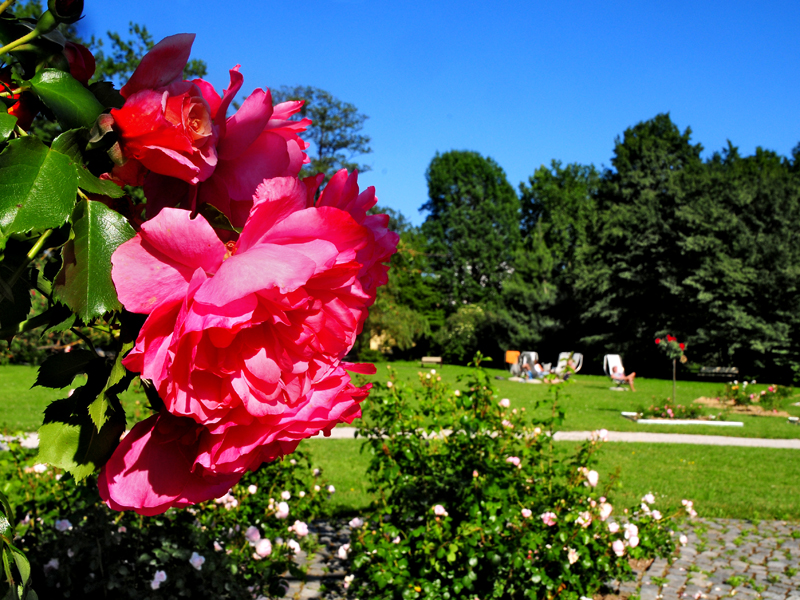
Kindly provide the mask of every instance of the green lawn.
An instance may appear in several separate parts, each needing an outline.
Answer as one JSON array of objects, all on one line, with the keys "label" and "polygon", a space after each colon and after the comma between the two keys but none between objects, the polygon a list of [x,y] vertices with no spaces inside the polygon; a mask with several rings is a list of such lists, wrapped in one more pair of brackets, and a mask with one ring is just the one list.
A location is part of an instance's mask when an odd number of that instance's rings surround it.
[{"label": "green lawn", "polygon": [[[619,488],[610,492],[611,498],[629,506],[649,490],[661,496],[670,507],[679,508],[681,498],[693,498],[701,515],[711,517],[800,519],[800,451],[754,448],[656,444],[608,443],[601,454],[599,470],[605,479],[620,468]],[[785,418],[742,417],[743,428],[699,426],[640,426],[620,416],[621,411],[636,409],[667,398],[671,393],[671,380],[637,379],[637,392],[612,392],[607,378],[578,374],[561,399],[567,416],[562,430],[589,430],[601,428],[619,431],[676,432],[770,438],[800,438],[800,427],[788,424]],[[360,453],[361,441],[312,439],[304,443],[337,491],[331,508],[338,514],[353,514],[363,510],[371,500],[367,492],[366,471],[369,457]],[[41,423],[42,410],[50,401],[63,397],[67,392],[31,387],[36,378],[36,368],[20,366],[0,367],[0,431],[36,430]],[[508,397],[514,406],[534,410],[538,401],[546,404],[538,410],[546,411],[551,386],[519,383],[499,379],[495,381],[498,397]],[[700,396],[715,396],[722,387],[720,383],[678,382],[678,401],[685,404]],[[121,398],[129,412],[129,423],[147,416],[144,394],[138,392],[135,385]],[[401,380],[416,386],[418,372],[423,371],[417,363],[391,363]],[[456,389],[464,384],[457,379],[468,372],[468,368],[446,365],[436,372]],[[367,379],[382,387],[388,379],[387,363],[378,364],[378,374]],[[791,406],[795,396],[785,407],[791,414],[800,416],[800,408]],[[507,377],[507,371],[489,370],[494,376]],[[570,442],[559,444],[567,449]]]},{"label": "green lawn", "polygon": [[[0,366],[0,432],[35,431],[41,426],[43,410],[50,402],[66,397],[70,387],[59,390],[41,387],[32,387],[36,379],[38,368],[18,365]],[[121,399],[129,415],[129,424],[149,416],[145,408],[146,400],[144,393],[139,391],[138,384],[134,383],[128,391],[121,395]],[[76,378],[71,387],[78,387],[82,382]]]},{"label": "green lawn", "polygon": [[[635,384],[637,391],[612,392],[610,380],[601,376],[583,375],[579,373],[575,377],[575,383],[565,387],[561,403],[566,413],[566,420],[561,430],[589,430],[603,428],[616,431],[668,432],[766,438],[800,438],[800,426],[789,424],[786,418],[730,415],[728,420],[744,422],[744,427],[719,427],[699,425],[639,425],[621,416],[621,411],[633,411],[668,399],[672,392],[672,380],[637,378]],[[543,402],[541,415],[549,412],[550,385],[507,381],[508,371],[488,368],[490,374],[504,378],[494,381],[499,398],[509,398],[514,406],[533,410],[537,402]],[[677,381],[676,403],[688,404],[700,397],[717,397],[723,387],[723,383]],[[396,362],[388,364],[396,371],[400,379],[417,386],[419,371],[428,373],[429,369],[421,369],[418,362]],[[458,377],[468,374],[469,368],[446,365],[436,370],[443,380],[456,388],[459,386]],[[380,386],[387,381],[387,363],[379,363],[377,375],[366,378]],[[793,416],[800,416],[800,408],[790,405],[800,400],[800,395],[786,401],[783,409]],[[765,389],[768,383],[754,385],[755,392]]]},{"label": "green lawn", "polygon": [[[681,513],[681,499],[692,499],[700,515],[704,517],[750,519],[800,519],[800,451],[779,449],[633,443],[607,443],[599,454],[600,487],[619,469],[618,487],[607,492],[611,502],[621,507],[636,505],[643,495],[652,491],[659,499],[660,508]],[[302,443],[311,452],[314,463],[323,469],[323,476],[336,487],[332,508],[340,514],[357,514],[366,508],[371,499],[367,491],[366,473],[370,455],[360,452],[362,440],[335,440],[311,439]],[[576,444],[562,441],[559,446],[571,451]]]}]

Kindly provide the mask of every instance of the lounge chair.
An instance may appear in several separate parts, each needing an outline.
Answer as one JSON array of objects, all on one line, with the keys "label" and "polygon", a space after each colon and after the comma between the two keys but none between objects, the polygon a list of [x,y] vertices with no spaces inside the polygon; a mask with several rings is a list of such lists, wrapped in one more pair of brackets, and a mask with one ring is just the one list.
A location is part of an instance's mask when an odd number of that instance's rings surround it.
[{"label": "lounge chair", "polygon": [[567,368],[567,364],[571,357],[574,364],[573,371],[577,372],[582,368],[583,356],[581,353],[567,352],[563,352],[559,354],[557,365],[554,372],[560,377],[564,374]]},{"label": "lounge chair", "polygon": [[538,362],[538,353],[534,351],[525,351],[520,353],[516,364],[511,365],[511,374],[515,377],[522,377],[522,366],[527,363],[531,367],[536,362]]},{"label": "lounge chair", "polygon": [[620,386],[625,385],[631,386],[627,381],[614,377],[614,368],[616,367],[624,372],[624,367],[623,367],[620,355],[616,354],[608,354],[604,356],[604,371],[609,378],[615,383],[615,387],[609,388],[616,391],[621,391],[625,389]]}]

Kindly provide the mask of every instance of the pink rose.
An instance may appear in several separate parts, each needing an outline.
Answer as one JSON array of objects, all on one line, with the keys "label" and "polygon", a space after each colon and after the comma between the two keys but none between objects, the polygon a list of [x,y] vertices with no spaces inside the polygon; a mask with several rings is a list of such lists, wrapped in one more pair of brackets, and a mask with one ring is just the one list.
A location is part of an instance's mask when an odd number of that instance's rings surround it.
[{"label": "pink rose", "polygon": [[219,132],[215,117],[220,113],[223,119],[227,108],[238,88],[234,92],[233,85],[221,100],[209,84],[201,80],[182,81],[183,68],[188,60],[194,38],[194,34],[179,34],[166,38],[157,44],[145,55],[129,81],[119,92],[126,99],[122,109],[111,109],[113,126],[119,137],[120,152],[127,162],[114,170],[114,175],[127,184],[141,185],[146,169],[195,184],[210,177],[217,163],[216,145]]},{"label": "pink rose", "polygon": [[596,487],[598,483],[599,479],[599,475],[596,471],[593,470],[586,472],[586,477],[588,485],[592,487]]},{"label": "pink rose", "polygon": [[523,518],[529,518],[532,516],[532,512],[530,509],[524,508],[520,510]]},{"label": "pink rose", "polygon": [[550,527],[554,526],[556,524],[557,518],[556,514],[552,512],[546,512],[541,515],[541,518],[544,524]]},{"label": "pink rose", "polygon": [[612,544],[612,548],[614,552],[617,557],[622,557],[625,552],[625,548],[624,543],[620,540],[615,540]]},{"label": "pink rose", "polygon": [[[386,281],[387,262],[399,238],[386,229],[387,215],[366,216],[366,211],[376,202],[372,188],[359,195],[356,176],[345,177],[345,188],[328,186],[315,207],[313,188],[293,178],[277,178],[260,185],[250,216],[238,240],[224,245],[203,217],[191,219],[188,211],[168,208],[143,225],[138,235],[119,247],[112,258],[112,275],[120,300],[129,311],[149,314],[124,365],[153,382],[167,410],[136,425],[116,450],[100,477],[101,495],[114,508],[131,508],[147,515],[221,495],[249,469],[295,450],[299,441],[360,416],[359,402],[368,394],[369,386],[355,388],[344,368],[374,373],[374,367],[340,364],[359,333],[379,285]],[[157,468],[161,457],[168,468]]]}]

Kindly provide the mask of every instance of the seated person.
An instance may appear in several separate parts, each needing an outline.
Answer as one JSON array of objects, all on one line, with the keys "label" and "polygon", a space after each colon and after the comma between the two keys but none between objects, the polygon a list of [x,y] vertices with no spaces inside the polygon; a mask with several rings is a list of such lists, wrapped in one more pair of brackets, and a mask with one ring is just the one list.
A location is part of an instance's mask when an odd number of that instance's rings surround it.
[{"label": "seated person", "polygon": [[534,374],[537,379],[542,379],[547,373],[539,362],[535,362],[533,366]]},{"label": "seated person", "polygon": [[527,363],[523,363],[521,373],[521,377],[526,380],[531,379],[532,377],[531,368],[529,364]]},{"label": "seated person", "polygon": [[567,362],[565,372],[563,378],[564,380],[568,380],[575,372],[575,363],[571,357]]},{"label": "seated person", "polygon": [[619,384],[623,383],[627,383],[630,387],[631,391],[635,392],[634,381],[636,375],[635,371],[629,375],[625,375],[624,368],[617,366],[613,366],[611,376],[612,380]]}]

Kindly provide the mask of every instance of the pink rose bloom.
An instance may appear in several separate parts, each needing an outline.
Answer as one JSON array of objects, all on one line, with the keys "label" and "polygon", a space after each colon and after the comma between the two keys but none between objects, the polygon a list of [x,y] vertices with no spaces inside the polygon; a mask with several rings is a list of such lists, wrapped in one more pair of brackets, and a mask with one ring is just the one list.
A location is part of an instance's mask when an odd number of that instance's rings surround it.
[{"label": "pink rose bloom", "polygon": [[165,411],[137,424],[124,439],[102,471],[99,480],[101,496],[113,509],[132,509],[150,515],[223,495],[246,471],[293,451],[301,440],[361,416],[359,405],[370,389],[353,387],[345,368],[374,374],[374,367],[341,364],[362,327],[379,285],[386,282],[387,262],[399,238],[387,230],[388,216],[365,214],[376,203],[372,188],[359,194],[356,175],[334,177],[315,206],[314,189],[293,178],[275,178],[260,185],[250,216],[238,240],[224,245],[201,215],[192,220],[188,211],[168,208],[143,224],[141,231],[114,252],[112,275],[121,302],[128,310],[149,315],[124,366],[152,381],[165,405]]},{"label": "pink rose bloom", "polygon": [[556,524],[557,518],[556,514],[552,512],[546,512],[541,515],[541,518],[545,525],[552,527]]},{"label": "pink rose bloom", "polygon": [[178,34],[166,38],[154,46],[144,57],[126,85],[119,91],[126,101],[121,109],[111,109],[112,126],[119,136],[119,145],[124,164],[114,169],[114,175],[126,183],[137,185],[142,183],[145,172],[149,170],[193,183],[208,179],[218,163],[216,146],[219,130],[215,117],[219,111],[223,118],[235,93],[227,94],[224,103],[207,83],[201,80],[191,82],[182,80],[183,69],[188,60],[194,38],[194,34]]},{"label": "pink rose bloom", "polygon": [[588,527],[592,521],[592,517],[590,512],[586,511],[580,513],[578,518],[576,520],[577,524],[584,528]]},{"label": "pink rose bloom", "polygon": [[303,537],[307,536],[309,532],[308,525],[304,522],[296,520],[290,528],[298,537]]},{"label": "pink rose bloom", "polygon": [[515,466],[519,467],[521,466],[521,462],[519,458],[520,457],[512,456],[507,457],[507,458],[505,462],[512,464]]},{"label": "pink rose bloom", "polygon": [[500,407],[506,408],[510,407],[510,400],[507,398],[502,398],[498,403]]},{"label": "pink rose bloom", "polygon": [[631,536],[628,540],[628,542],[631,548],[634,548],[638,546],[639,542],[639,537],[634,535],[635,536]]},{"label": "pink rose bloom", "polygon": [[612,523],[609,523],[608,528],[611,533],[615,533],[619,531],[620,527],[618,523],[614,522],[610,522]]},{"label": "pink rose bloom", "polygon": [[273,107],[270,91],[256,89],[233,116],[227,118],[227,110],[244,83],[237,66],[230,71],[230,84],[221,97],[205,80],[183,81],[182,76],[195,35],[180,34],[165,38],[146,54],[129,81],[120,91],[126,101],[122,108],[110,111],[115,128],[120,137],[120,159],[126,161],[114,169],[113,176],[126,183],[144,185],[147,198],[147,217],[152,218],[163,206],[179,206],[193,210],[199,202],[212,202],[240,226],[246,221],[255,191],[264,179],[297,175],[308,159],[304,151],[309,145],[298,136],[310,123],[309,119],[289,120],[303,106],[301,101],[288,102]]},{"label": "pink rose bloom", "polygon": [[625,552],[625,548],[624,543],[620,540],[615,540],[612,544],[612,548],[614,552],[617,557],[622,557]]},{"label": "pink rose bloom", "polygon": [[433,511],[436,516],[448,516],[448,513],[445,508],[441,505],[436,505],[433,507]]},{"label": "pink rose bloom", "polygon": [[532,516],[532,512],[530,509],[524,508],[521,511],[522,517],[528,519],[526,518],[530,518]]},{"label": "pink rose bloom", "polygon": [[591,487],[595,487],[598,483],[599,479],[599,475],[597,471],[591,470],[586,473],[587,482]]},{"label": "pink rose bloom", "polygon": [[255,552],[252,558],[259,559],[264,558],[270,556],[272,551],[272,545],[269,539],[264,538],[264,539],[259,540],[255,546]]},{"label": "pink rose bloom", "polygon": [[613,508],[611,504],[606,502],[601,502],[599,509],[599,516],[601,521],[605,521],[612,514]]},{"label": "pink rose bloom", "polygon": [[258,542],[261,538],[260,532],[258,528],[254,526],[249,526],[245,532],[245,537],[250,544],[254,544]]}]

